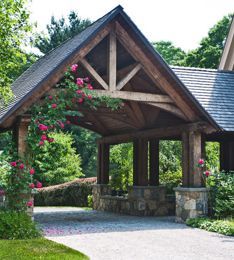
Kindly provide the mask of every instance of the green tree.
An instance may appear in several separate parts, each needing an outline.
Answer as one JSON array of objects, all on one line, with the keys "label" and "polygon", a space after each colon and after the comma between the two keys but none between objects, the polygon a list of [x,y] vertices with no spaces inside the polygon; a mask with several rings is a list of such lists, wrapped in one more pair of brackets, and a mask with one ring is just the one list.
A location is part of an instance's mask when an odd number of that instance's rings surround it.
[{"label": "green tree", "polygon": [[186,56],[186,53],[180,48],[179,47],[175,47],[172,42],[168,41],[161,41],[157,42],[154,42],[152,43],[154,48],[155,48],[167,63],[171,65],[175,65],[180,66],[184,64],[184,60]]},{"label": "green tree", "polygon": [[41,149],[41,153],[36,156],[35,160],[35,164],[34,166],[36,171],[35,175],[35,179],[40,181],[46,186],[58,184],[66,182],[82,176],[81,167],[81,161],[80,157],[76,152],[76,150],[72,147],[73,141],[71,135],[63,133],[54,133],[52,137],[56,140],[51,144],[46,143]]},{"label": "green tree", "polygon": [[70,38],[81,32],[91,24],[91,21],[87,19],[80,19],[77,14],[73,11],[72,10],[68,16],[68,19],[69,23],[67,24],[64,18],[60,18],[59,20],[56,20],[54,16],[51,17],[51,23],[47,25],[47,31],[46,33],[42,33],[35,35],[34,44],[34,46],[38,48],[41,52],[45,54],[49,52],[51,50],[55,48],[69,38]]},{"label": "green tree", "polygon": [[12,97],[12,93],[10,85],[14,77],[12,77],[13,71],[19,70],[19,64],[25,64],[25,56],[21,50],[23,43],[24,45],[26,35],[27,35],[31,28],[29,22],[29,14],[26,7],[27,0],[1,0],[0,3],[0,62],[0,101],[7,104]]},{"label": "green tree", "polygon": [[232,19],[232,15],[227,15],[229,16],[224,16],[221,20],[210,29],[207,36],[201,40],[200,45],[197,49],[190,51],[187,55],[185,59],[185,65],[191,67],[212,68],[216,69],[218,67],[221,56],[224,46],[226,37],[227,37],[230,25]]}]

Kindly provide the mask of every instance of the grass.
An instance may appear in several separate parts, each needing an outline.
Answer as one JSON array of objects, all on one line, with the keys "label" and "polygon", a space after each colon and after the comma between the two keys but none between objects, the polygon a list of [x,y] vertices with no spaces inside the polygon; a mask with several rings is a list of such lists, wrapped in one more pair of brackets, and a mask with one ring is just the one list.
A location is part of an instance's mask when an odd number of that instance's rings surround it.
[{"label": "grass", "polygon": [[85,260],[89,259],[88,257],[78,251],[69,248],[65,246],[43,238],[38,239],[20,240],[0,240],[0,260],[15,260],[13,259],[21,260],[25,260],[29,259],[31,260],[35,259],[62,260]]},{"label": "grass", "polygon": [[186,220],[186,224],[189,226],[203,229],[208,231],[215,232],[225,235],[234,236],[234,219],[224,219],[219,220],[207,218],[194,218]]}]

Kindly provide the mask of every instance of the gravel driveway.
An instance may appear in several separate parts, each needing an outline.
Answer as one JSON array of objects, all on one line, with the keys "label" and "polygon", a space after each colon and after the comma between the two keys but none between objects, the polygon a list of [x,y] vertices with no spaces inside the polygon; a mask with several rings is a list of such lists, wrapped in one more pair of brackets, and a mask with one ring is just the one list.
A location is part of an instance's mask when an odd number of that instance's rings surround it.
[{"label": "gravel driveway", "polygon": [[170,259],[175,260],[193,260],[222,259],[229,260],[234,259],[234,238],[187,227],[186,225],[174,223],[174,219],[170,217],[140,217],[121,215],[82,209],[71,207],[35,207],[35,221],[39,222],[47,238],[83,252],[93,260],[152,260],[166,260]]}]

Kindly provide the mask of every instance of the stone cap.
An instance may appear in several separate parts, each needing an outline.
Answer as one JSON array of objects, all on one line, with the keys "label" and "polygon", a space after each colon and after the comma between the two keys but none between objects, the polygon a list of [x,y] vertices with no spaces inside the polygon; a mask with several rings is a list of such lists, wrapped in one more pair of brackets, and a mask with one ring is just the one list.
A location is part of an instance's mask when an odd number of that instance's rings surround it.
[{"label": "stone cap", "polygon": [[203,187],[177,187],[173,189],[174,191],[185,192],[205,192],[209,191],[209,188]]}]

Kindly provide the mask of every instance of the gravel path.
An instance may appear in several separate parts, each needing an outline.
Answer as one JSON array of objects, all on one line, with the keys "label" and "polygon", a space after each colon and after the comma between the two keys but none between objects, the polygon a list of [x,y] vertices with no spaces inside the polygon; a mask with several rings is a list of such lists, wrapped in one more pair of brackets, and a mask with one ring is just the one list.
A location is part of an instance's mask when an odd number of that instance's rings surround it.
[{"label": "gravel path", "polygon": [[39,222],[47,238],[78,250],[89,256],[91,260],[171,260],[217,260],[221,259],[230,260],[234,259],[234,238],[229,237],[201,230],[188,228],[186,225],[174,223],[174,219],[170,217],[138,217],[114,214],[110,213],[85,210],[71,207],[35,207],[35,220]]}]

